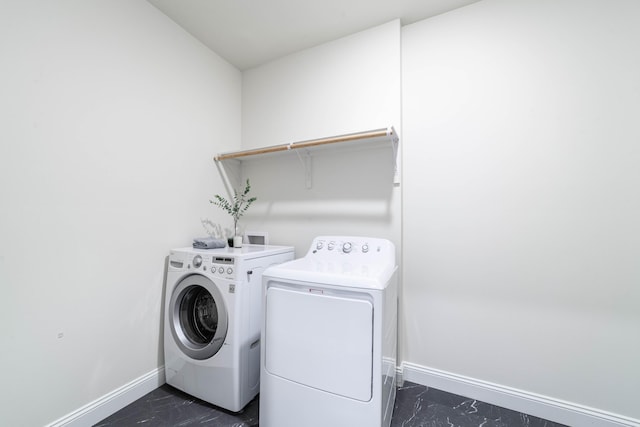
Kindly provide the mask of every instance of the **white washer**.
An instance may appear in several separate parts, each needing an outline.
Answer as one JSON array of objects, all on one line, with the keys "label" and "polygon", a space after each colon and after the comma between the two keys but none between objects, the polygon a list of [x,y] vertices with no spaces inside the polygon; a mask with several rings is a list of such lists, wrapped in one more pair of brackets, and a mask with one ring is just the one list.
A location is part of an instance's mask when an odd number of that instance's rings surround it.
[{"label": "white washer", "polygon": [[267,267],[294,259],[294,247],[277,246],[245,245],[239,249],[225,248],[208,250],[185,248],[171,250],[168,263],[164,321],[164,348],[166,383],[210,403],[234,412],[241,410],[259,391],[259,374],[261,311],[261,286],[262,274]]},{"label": "white washer", "polygon": [[303,425],[307,427],[346,426],[388,427],[391,421],[396,390],[397,300],[397,271],[394,246],[389,240],[361,237],[324,236],[315,238],[305,257],[269,268],[263,275],[263,318],[261,360],[260,427],[283,427]]}]

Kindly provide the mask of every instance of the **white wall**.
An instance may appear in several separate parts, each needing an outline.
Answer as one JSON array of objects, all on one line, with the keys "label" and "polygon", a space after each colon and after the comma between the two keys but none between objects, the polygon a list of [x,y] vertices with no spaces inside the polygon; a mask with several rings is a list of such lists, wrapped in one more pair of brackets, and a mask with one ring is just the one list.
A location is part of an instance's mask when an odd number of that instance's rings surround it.
[{"label": "white wall", "polygon": [[[304,170],[295,154],[252,161],[243,168],[260,200],[242,222],[245,228],[270,231],[273,244],[294,244],[300,256],[317,233],[370,234],[389,238],[404,248],[401,355],[404,361],[640,419],[634,396],[639,379],[638,305],[639,177],[639,54],[638,5],[632,1],[485,1],[402,29],[403,125],[400,121],[400,27],[397,21],[284,58],[243,73],[241,88],[240,73],[207,50],[144,1],[117,0],[61,3],[13,2],[0,15],[2,62],[0,69],[0,284],[4,302],[0,322],[4,343],[0,363],[5,369],[0,420],[9,425],[40,425],[52,421],[162,365],[160,329],[164,258],[169,248],[189,244],[188,237],[201,234],[200,218],[207,217],[228,227],[229,218],[207,203],[212,194],[224,192],[210,155],[239,148],[249,148],[395,125],[404,151],[402,187],[392,187],[390,153],[381,149],[313,155],[311,189],[305,189]],[[39,411],[25,411],[24,401],[37,402]],[[400,190],[404,198],[401,239]]]},{"label": "white wall", "polygon": [[402,306],[405,361],[629,417],[640,419],[637,391],[640,380],[640,310],[640,221],[640,127],[638,119],[640,111],[640,3],[630,0],[603,2],[595,0],[529,1],[488,0],[403,28],[403,187],[404,295]]},{"label": "white wall", "polygon": [[[400,132],[400,24],[398,20],[359,33],[285,57],[243,73],[242,118],[242,148],[288,143],[393,126]],[[240,222],[246,229],[269,231],[272,244],[294,244],[298,256],[304,255],[313,237],[324,234],[377,236],[390,239],[400,246],[400,187],[393,187],[393,170],[392,151],[389,147],[355,151],[330,149],[312,155],[311,169],[312,189],[307,189],[303,164],[297,153],[288,153],[247,162],[243,167],[243,175],[249,178],[258,201]]]},{"label": "white wall", "polygon": [[23,426],[43,425],[57,419],[162,365],[161,302],[165,256],[171,247],[188,245],[193,235],[202,235],[201,216],[220,222],[225,218],[207,202],[214,193],[224,191],[211,157],[218,151],[237,149],[240,144],[241,73],[208,50],[146,2],[129,0],[97,1],[58,2],[23,1],[5,2],[0,16],[2,63],[0,71],[0,286],[1,293],[0,328],[3,340],[0,364],[3,368],[0,419],[2,425]]}]

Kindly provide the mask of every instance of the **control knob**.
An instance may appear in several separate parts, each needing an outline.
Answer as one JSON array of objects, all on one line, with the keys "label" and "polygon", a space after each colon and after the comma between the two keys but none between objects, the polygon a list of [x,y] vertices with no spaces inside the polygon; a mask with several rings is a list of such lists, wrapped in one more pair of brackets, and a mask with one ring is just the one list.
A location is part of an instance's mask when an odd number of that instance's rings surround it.
[{"label": "control knob", "polygon": [[195,268],[199,268],[202,264],[202,258],[200,255],[196,255],[193,260],[193,265]]},{"label": "control knob", "polygon": [[362,248],[362,252],[365,253],[367,253],[369,250],[368,244],[363,244]]},{"label": "control knob", "polygon": [[343,243],[342,249],[344,253],[350,253],[352,249],[352,245],[350,242],[347,242]]}]

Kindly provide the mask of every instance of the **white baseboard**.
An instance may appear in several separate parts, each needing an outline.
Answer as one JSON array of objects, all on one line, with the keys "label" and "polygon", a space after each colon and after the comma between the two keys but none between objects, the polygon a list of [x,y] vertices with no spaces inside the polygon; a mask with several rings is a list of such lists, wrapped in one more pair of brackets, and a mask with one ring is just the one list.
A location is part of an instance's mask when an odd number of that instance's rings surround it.
[{"label": "white baseboard", "polygon": [[95,400],[46,426],[49,427],[85,427],[95,424],[126,406],[165,383],[164,367],[160,367],[152,371]]},{"label": "white baseboard", "polygon": [[[405,380],[449,392],[571,426],[618,427],[640,427],[640,420],[524,391],[406,362],[403,362],[398,371],[397,383],[401,385]],[[165,383],[164,367],[160,367],[97,399],[48,425],[47,427],[82,427],[95,424]]]},{"label": "white baseboard", "polygon": [[467,377],[406,362],[403,362],[400,369],[400,377],[402,381],[408,381],[438,389],[538,417],[570,426],[624,427],[640,427],[640,420],[623,416],[565,401]]}]

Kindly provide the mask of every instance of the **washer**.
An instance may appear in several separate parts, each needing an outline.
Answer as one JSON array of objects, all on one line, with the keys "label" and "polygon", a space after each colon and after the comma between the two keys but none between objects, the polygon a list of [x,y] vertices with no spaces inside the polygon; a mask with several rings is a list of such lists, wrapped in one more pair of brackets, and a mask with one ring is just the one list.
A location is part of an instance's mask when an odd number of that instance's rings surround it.
[{"label": "washer", "polygon": [[259,391],[259,373],[261,314],[261,281],[264,270],[270,266],[294,259],[294,247],[278,246],[245,245],[241,248],[202,249],[184,248],[171,250],[168,263],[164,321],[164,349],[166,382],[176,388],[210,403],[233,412],[241,410]]},{"label": "washer", "polygon": [[395,400],[396,384],[397,310],[397,268],[395,264],[395,247],[390,241],[378,238],[323,236],[315,238],[305,257],[269,268],[263,275],[263,318],[261,360],[260,427],[283,427],[303,425],[307,427],[345,426],[389,427]]}]

